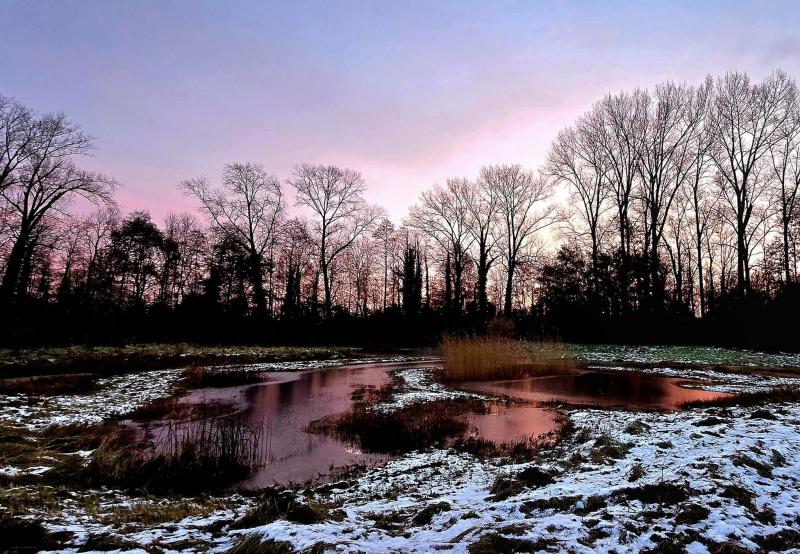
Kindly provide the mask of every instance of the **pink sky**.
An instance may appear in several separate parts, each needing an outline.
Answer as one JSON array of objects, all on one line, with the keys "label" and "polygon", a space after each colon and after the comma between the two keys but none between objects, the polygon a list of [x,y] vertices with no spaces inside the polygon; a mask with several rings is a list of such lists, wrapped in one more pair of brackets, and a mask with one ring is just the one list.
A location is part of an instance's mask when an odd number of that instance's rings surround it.
[{"label": "pink sky", "polygon": [[95,157],[86,163],[111,175],[124,184],[117,197],[124,210],[147,209],[159,220],[168,212],[194,207],[176,188],[182,179],[203,175],[217,181],[226,161],[257,161],[285,180],[296,162],[330,163],[361,170],[368,184],[368,200],[383,205],[397,223],[422,190],[451,176],[474,176],[482,164],[514,162],[538,168],[553,136],[606,92],[651,85],[666,78],[699,82],[705,75],[745,69],[757,78],[778,67],[800,77],[800,10],[794,2],[740,3],[661,3],[401,2],[310,2],[269,4],[264,2],[8,2],[4,9],[4,54],[0,62],[0,91],[42,111],[62,110],[97,138]]}]

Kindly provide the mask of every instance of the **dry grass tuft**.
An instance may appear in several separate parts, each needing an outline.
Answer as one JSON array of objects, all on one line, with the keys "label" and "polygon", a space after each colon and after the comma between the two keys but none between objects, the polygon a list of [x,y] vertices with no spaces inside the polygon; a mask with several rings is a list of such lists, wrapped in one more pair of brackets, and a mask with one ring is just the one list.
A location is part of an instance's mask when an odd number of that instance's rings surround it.
[{"label": "dry grass tuft", "polygon": [[449,381],[487,380],[528,376],[540,376],[573,373],[577,366],[561,343],[541,343],[525,342],[502,338],[445,338],[442,343],[443,361],[443,379]]},{"label": "dry grass tuft", "polygon": [[117,433],[110,433],[94,452],[87,470],[90,481],[96,485],[120,486],[129,489],[139,489],[151,492],[170,492],[193,493],[223,488],[249,476],[261,463],[263,456],[261,445],[262,429],[253,429],[244,418],[234,416],[205,419],[185,425],[171,424],[165,429],[154,448],[134,438],[129,428],[120,427]]}]

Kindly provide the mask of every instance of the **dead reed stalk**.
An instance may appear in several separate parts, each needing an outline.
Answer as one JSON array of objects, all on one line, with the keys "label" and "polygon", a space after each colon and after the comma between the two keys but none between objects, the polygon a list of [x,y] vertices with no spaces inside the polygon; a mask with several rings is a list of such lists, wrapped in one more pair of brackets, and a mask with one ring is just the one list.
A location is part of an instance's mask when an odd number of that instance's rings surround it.
[{"label": "dead reed stalk", "polygon": [[576,365],[564,346],[559,343],[546,343],[526,342],[502,338],[446,338],[442,341],[443,365],[443,378],[448,381],[459,381],[482,380],[563,374],[575,371]]}]

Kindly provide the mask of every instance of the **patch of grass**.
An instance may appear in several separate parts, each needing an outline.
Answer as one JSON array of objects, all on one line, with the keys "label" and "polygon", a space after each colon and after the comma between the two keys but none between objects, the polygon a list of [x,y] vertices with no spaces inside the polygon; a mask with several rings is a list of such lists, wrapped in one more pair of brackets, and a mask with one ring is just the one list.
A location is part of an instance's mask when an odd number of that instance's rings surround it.
[{"label": "patch of grass", "polygon": [[127,524],[154,525],[166,522],[177,522],[191,516],[199,516],[206,517],[221,505],[209,501],[199,503],[188,500],[176,501],[167,500],[163,502],[134,502],[127,506],[114,508],[100,516],[101,523],[117,526],[122,526]]},{"label": "patch of grass", "polygon": [[565,512],[571,509],[582,497],[579,495],[572,495],[574,496],[553,497],[524,501],[520,509],[525,514],[529,514],[535,511],[548,511],[552,510],[556,512]]},{"label": "patch of grass", "polygon": [[344,512],[335,508],[335,506],[321,503],[312,499],[302,498],[290,489],[270,488],[265,490],[257,505],[231,526],[235,529],[245,529],[260,526],[281,519],[301,524],[313,524],[328,521],[341,521],[345,516]]},{"label": "patch of grass", "polygon": [[133,541],[112,533],[91,533],[84,544],[78,549],[78,552],[95,552],[102,551],[106,552],[111,551],[121,552],[139,549],[140,545]]},{"label": "patch of grass", "polygon": [[447,511],[451,511],[451,506],[448,502],[443,501],[437,502],[428,505],[413,516],[411,520],[412,525],[417,526],[421,526],[430,524],[434,516]]},{"label": "patch of grass", "polygon": [[547,540],[541,539],[537,541],[507,537],[496,532],[492,532],[482,536],[479,540],[469,545],[467,550],[471,554],[497,554],[527,552],[535,552],[558,546],[558,542],[551,540]]},{"label": "patch of grass", "polygon": [[630,500],[637,500],[645,504],[651,504],[674,505],[687,500],[690,495],[694,493],[686,484],[679,484],[663,482],[662,483],[641,485],[637,487],[631,487],[619,490],[614,493],[614,497]]},{"label": "patch of grass", "polygon": [[0,379],[0,393],[5,394],[23,393],[30,395],[55,395],[86,394],[98,390],[97,380],[99,375],[84,373],[21,377]]},{"label": "patch of grass", "polygon": [[443,365],[442,378],[446,381],[458,381],[485,380],[526,376],[563,374],[573,372],[576,367],[566,349],[558,343],[532,343],[500,338],[445,338],[442,343]]},{"label": "patch of grass", "polygon": [[43,510],[49,513],[57,512],[63,507],[62,503],[65,497],[64,490],[49,486],[21,486],[16,485],[6,487],[0,486],[0,505],[4,510],[3,517],[23,516],[35,511]]},{"label": "patch of grass", "polygon": [[373,410],[366,406],[356,406],[350,411],[314,422],[307,428],[313,432],[319,432],[331,435],[341,440],[359,445],[364,451],[397,454],[432,446],[444,447],[448,440],[463,435],[469,426],[463,416],[468,413],[483,410],[483,404],[479,401],[464,401],[444,400],[415,405],[399,409],[389,413]]},{"label": "patch of grass", "polygon": [[409,515],[408,510],[398,510],[385,512],[371,513],[364,514],[373,522],[374,527],[378,528],[393,536],[401,535],[405,533],[408,525]]},{"label": "patch of grass", "polygon": [[0,516],[0,552],[32,552],[55,549],[61,547],[61,541],[59,537],[45,529],[40,523],[7,516]]},{"label": "patch of grass", "polygon": [[359,358],[366,355],[362,350],[345,347],[244,346],[204,346],[181,343],[177,344],[134,344],[122,346],[104,346],[100,347],[82,346],[30,349],[0,349],[0,377],[55,373],[97,373],[108,374],[135,371],[203,365],[245,364],[263,362]]},{"label": "patch of grass", "polygon": [[263,381],[263,376],[261,373],[249,371],[238,371],[234,369],[211,369],[202,365],[191,365],[184,369],[182,376],[183,378],[183,385],[190,389],[205,388],[219,388],[246,385],[259,383]]},{"label": "patch of grass", "polygon": [[271,539],[264,541],[260,535],[249,534],[241,537],[227,552],[227,554],[293,554],[295,550],[290,542],[284,541],[276,541]]},{"label": "patch of grass", "polygon": [[580,501],[576,504],[575,513],[583,516],[600,510],[606,507],[608,503],[606,497],[602,495],[591,495]]},{"label": "patch of grass", "polygon": [[548,485],[555,482],[554,476],[549,471],[545,471],[535,466],[531,466],[513,476],[500,476],[496,478],[490,491],[494,500],[502,500],[516,495],[529,488],[536,488]]},{"label": "patch of grass", "polygon": [[634,435],[638,435],[642,434],[646,432],[652,427],[648,424],[638,420],[632,422],[626,426],[625,431],[628,434]]},{"label": "patch of grass", "polygon": [[605,434],[597,438],[590,452],[590,459],[595,463],[605,463],[611,460],[623,459],[628,453],[632,445],[628,443],[621,442]]},{"label": "patch of grass", "polygon": [[245,478],[260,464],[261,456],[261,430],[251,428],[246,420],[240,417],[220,417],[201,420],[181,427],[171,424],[166,433],[154,447],[132,439],[128,431],[123,428],[117,433],[110,434],[93,453],[86,472],[92,484],[110,485],[153,492],[176,492],[189,493],[220,489]]},{"label": "patch of grass", "polygon": [[135,421],[150,421],[177,415],[179,403],[177,396],[164,397],[156,398],[138,407],[134,410],[126,415],[126,417]]},{"label": "patch of grass", "polygon": [[771,552],[776,551],[782,551],[800,547],[800,532],[794,529],[786,528],[771,534],[754,537],[753,541],[759,545],[763,550]]},{"label": "patch of grass", "polygon": [[764,463],[758,461],[745,454],[738,454],[732,458],[732,463],[738,467],[749,467],[755,470],[759,476],[766,478],[772,477],[772,467]]},{"label": "patch of grass", "polygon": [[76,452],[92,450],[98,446],[108,432],[116,427],[109,424],[90,425],[86,424],[72,424],[63,426],[52,426],[37,432],[29,431],[24,428],[0,424],[0,466],[11,466],[23,470],[33,467],[49,467],[49,470],[37,475],[22,473],[17,475],[1,477],[0,481],[11,482],[18,484],[35,483],[50,483],[56,485],[75,484],[81,481],[86,461]]},{"label": "patch of grass", "polygon": [[734,484],[729,484],[725,486],[720,494],[724,498],[728,498],[733,500],[740,504],[740,505],[753,510],[754,506],[755,493],[744,487]]},{"label": "patch of grass", "polygon": [[529,462],[539,459],[544,449],[551,449],[573,434],[575,430],[571,420],[565,416],[559,415],[557,428],[542,435],[524,437],[514,441],[499,443],[477,436],[472,436],[456,439],[450,446],[455,449],[472,455],[481,459],[488,459],[501,457],[516,462]]},{"label": "patch of grass", "polygon": [[775,525],[776,521],[776,513],[770,506],[765,506],[758,510],[754,514],[756,519],[761,523],[765,525]]},{"label": "patch of grass", "polygon": [[632,466],[631,470],[628,475],[628,481],[633,482],[638,480],[643,477],[646,473],[643,467],[640,463],[637,463]]},{"label": "patch of grass", "polygon": [[708,518],[710,511],[706,506],[691,503],[682,506],[675,519],[675,523],[679,525],[694,525]]},{"label": "patch of grass", "polygon": [[125,416],[125,418],[141,422],[150,422],[158,420],[185,421],[224,416],[236,411],[236,406],[230,402],[216,401],[205,401],[197,403],[183,402],[176,396],[157,398],[137,408]]}]

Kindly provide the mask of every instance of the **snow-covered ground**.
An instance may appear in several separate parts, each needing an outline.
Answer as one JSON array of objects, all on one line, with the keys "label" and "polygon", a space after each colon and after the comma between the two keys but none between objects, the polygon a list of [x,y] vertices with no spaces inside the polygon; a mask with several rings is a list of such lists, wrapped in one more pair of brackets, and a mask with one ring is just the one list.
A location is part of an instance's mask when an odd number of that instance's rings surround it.
[{"label": "snow-covered ground", "polygon": [[[75,492],[71,497],[60,499],[61,511],[55,518],[43,518],[44,528],[54,533],[69,533],[73,535],[68,543],[53,552],[120,551],[165,552],[205,551],[223,544],[227,536],[219,532],[227,524],[245,514],[254,504],[254,499],[234,494],[223,498],[210,497],[199,500],[144,498],[133,498],[119,491],[99,491]],[[163,514],[169,515],[175,513],[187,515],[176,520],[158,521]],[[155,523],[141,520],[152,519]]]},{"label": "snow-covered ground", "polygon": [[[732,541],[753,552],[775,533],[800,537],[800,406],[771,406],[775,420],[754,418],[755,407],[724,410],[716,425],[703,410],[665,414],[578,410],[567,413],[578,429],[575,437],[533,463],[507,464],[500,460],[483,461],[447,449],[416,453],[369,472],[345,489],[313,495],[314,500],[339,506],[348,514],[344,520],[305,525],[280,520],[244,532],[291,544],[300,550],[322,542],[341,552],[426,552],[434,550],[462,552],[486,535],[498,534],[518,544],[518,551],[550,550],[580,552],[639,551],[655,547],[661,542],[684,543],[690,552],[706,552],[715,545]],[[552,484],[525,486],[507,498],[493,496],[491,489],[498,477],[513,480],[530,466],[540,468],[554,477]],[[600,435],[622,445],[627,452],[618,460],[601,455],[595,445]],[[430,522],[415,524],[415,516],[437,504]],[[634,468],[641,468],[641,476],[631,482]],[[647,496],[663,497],[661,504]]]},{"label": "snow-covered ground", "polygon": [[396,377],[400,380],[399,392],[393,395],[389,401],[375,405],[375,409],[384,412],[389,412],[407,407],[419,403],[443,400],[470,399],[482,399],[487,397],[482,395],[449,388],[435,381],[433,373],[437,368],[433,366],[407,369],[395,372]]},{"label": "snow-covered ground", "polygon": [[[337,485],[294,489],[299,504],[310,503],[329,509],[327,520],[307,524],[281,519],[235,531],[228,526],[255,505],[258,499],[233,494],[220,499],[141,498],[110,490],[70,491],[57,509],[34,509],[28,517],[43,523],[49,531],[74,533],[63,551],[76,551],[96,536],[117,537],[123,545],[170,551],[224,551],[245,537],[285,543],[298,550],[315,547],[338,552],[430,552],[505,551],[636,552],[673,546],[691,552],[730,551],[734,544],[748,551],[800,550],[800,405],[785,403],[754,407],[712,408],[666,413],[578,409],[563,411],[575,428],[555,448],[545,449],[537,459],[520,464],[504,459],[482,460],[454,450],[416,451]],[[127,413],[152,399],[171,394],[182,375],[177,369],[101,378],[98,390],[85,395],[53,396],[0,395],[0,420],[36,429],[55,423],[95,421]],[[644,371],[703,381],[702,387],[725,392],[747,392],[800,386],[800,378],[724,372],[712,368],[724,357],[731,365],[800,366],[800,359],[778,355],[768,363],[753,353],[705,352],[672,361],[698,364],[700,368],[672,369],[663,349],[602,347],[584,358],[607,364],[621,360],[654,365]],[[475,396],[436,383],[432,369],[415,367],[397,370],[401,390],[378,409],[389,411],[422,402]],[[236,371],[275,371],[302,370],[343,364],[338,360],[219,368]],[[189,502],[188,516],[160,521],[136,522],[136,513],[170,512],[170,506]],[[0,468],[0,477],[12,477],[46,471],[46,466],[21,469],[11,466]],[[40,495],[41,489],[29,484],[15,488]],[[410,360],[380,358],[357,363]],[[94,549],[110,550],[109,541]],[[622,362],[619,367],[602,369],[629,370]]]}]

